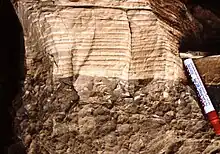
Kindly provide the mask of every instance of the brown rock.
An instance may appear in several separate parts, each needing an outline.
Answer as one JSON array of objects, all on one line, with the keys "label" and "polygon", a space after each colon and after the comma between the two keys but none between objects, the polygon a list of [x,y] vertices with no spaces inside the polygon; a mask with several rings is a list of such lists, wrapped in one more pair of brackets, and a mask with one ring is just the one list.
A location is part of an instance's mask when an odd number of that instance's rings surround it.
[{"label": "brown rock", "polygon": [[29,135],[25,136],[24,143],[26,146],[29,146],[30,142],[31,144],[32,139],[31,135],[27,134]]},{"label": "brown rock", "polygon": [[96,123],[94,117],[83,117],[85,118],[80,118],[78,119],[79,129],[80,133],[87,133],[85,134],[90,133],[91,133],[91,131],[95,129],[96,125],[95,127]]},{"label": "brown rock", "polygon": [[219,57],[204,57],[206,58],[195,59],[194,61],[200,75],[200,76],[205,84],[208,85],[218,85],[220,82],[220,67],[219,63],[220,59]]},{"label": "brown rock", "polygon": [[130,132],[131,128],[132,127],[128,124],[123,124],[121,125],[117,125],[117,130],[120,135],[124,135]]}]

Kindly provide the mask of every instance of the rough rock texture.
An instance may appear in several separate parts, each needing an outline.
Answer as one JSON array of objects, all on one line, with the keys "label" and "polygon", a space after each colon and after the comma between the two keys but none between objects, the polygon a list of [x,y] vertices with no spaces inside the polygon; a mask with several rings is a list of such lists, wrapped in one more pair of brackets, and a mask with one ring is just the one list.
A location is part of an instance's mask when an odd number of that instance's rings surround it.
[{"label": "rough rock texture", "polygon": [[36,72],[37,68],[33,66],[33,76],[30,75],[27,79],[23,101],[24,106],[18,110],[17,115],[16,123],[20,125],[20,135],[27,148],[28,154],[71,154],[92,153],[133,154],[140,153],[144,154],[171,153],[179,153],[184,154],[193,153],[216,153],[220,150],[218,140],[210,126],[205,120],[195,99],[194,94],[189,87],[178,82],[157,80],[150,81],[142,80],[130,81],[126,88],[127,83],[117,79],[109,79],[102,77],[83,77],[86,82],[81,90],[78,89],[79,99],[72,86],[69,79],[63,79],[51,86],[51,81],[52,77],[50,71],[51,65],[46,57],[42,54],[37,56],[36,60],[41,60],[41,63],[37,62],[35,66],[41,67],[40,71]]},{"label": "rough rock texture", "polygon": [[[15,123],[18,128],[17,132],[27,148],[28,154],[119,154],[168,154],[175,153],[186,154],[190,153],[195,154],[200,153],[211,154],[219,152],[219,141],[210,126],[205,120],[194,96],[194,92],[180,81],[185,79],[181,60],[178,56],[179,41],[188,28],[178,28],[181,24],[171,27],[171,21],[182,14],[177,13],[185,7],[178,0],[173,9],[177,11],[169,22],[164,22],[164,16],[155,15],[162,10],[153,1],[129,0],[125,1],[95,0],[81,1],[55,1],[19,2],[18,11],[21,17],[26,33],[26,39],[28,71],[24,89],[23,106],[17,110]],[[189,15],[183,18],[189,20]]]},{"label": "rough rock texture", "polygon": [[208,57],[200,58],[196,60],[195,59],[195,63],[204,82],[208,85],[219,85],[220,78],[219,74],[220,74],[219,56],[214,56],[216,57],[212,56],[214,57]]}]

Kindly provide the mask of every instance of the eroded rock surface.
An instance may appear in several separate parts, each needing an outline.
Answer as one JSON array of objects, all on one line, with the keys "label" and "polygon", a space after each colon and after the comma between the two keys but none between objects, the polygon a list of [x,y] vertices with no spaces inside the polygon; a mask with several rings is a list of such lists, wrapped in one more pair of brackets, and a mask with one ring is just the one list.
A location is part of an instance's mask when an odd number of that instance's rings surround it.
[{"label": "eroded rock surface", "polygon": [[80,75],[86,76],[113,77],[125,80],[140,79],[159,79],[176,80],[180,79],[184,80],[185,78],[182,68],[182,62],[178,55],[179,42],[182,36],[182,31],[176,29],[159,18],[153,11],[148,1],[105,1],[101,0],[97,1],[80,1],[74,2],[52,1],[39,1],[39,3],[32,1],[25,2],[21,1],[18,2],[18,11],[26,32],[26,37],[27,55],[28,63],[30,63],[34,53],[39,49],[48,54],[53,62],[52,72],[54,78],[65,78]]},{"label": "eroded rock surface", "polygon": [[42,70],[37,72],[37,67],[32,67],[33,76],[28,76],[25,88],[25,94],[23,97],[23,107],[18,110],[16,122],[20,124],[20,135],[27,148],[28,154],[46,154],[51,153],[55,154],[90,153],[134,154],[139,153],[147,154],[166,153],[213,153],[219,150],[218,145],[218,140],[210,126],[204,118],[194,96],[194,92],[189,87],[178,82],[157,80],[137,80],[127,83],[122,80],[97,77],[81,77],[84,82],[83,88],[77,86],[77,82],[75,82],[75,88],[78,92],[76,93],[73,86],[70,84],[71,78],[64,79],[52,85],[50,81],[51,77],[49,60],[43,55],[38,55],[42,63],[35,63]]},{"label": "eroded rock surface", "polygon": [[[179,39],[182,35],[183,29],[171,28],[169,24],[158,18],[155,14],[160,8],[154,12],[149,8],[149,4],[144,1],[137,2],[131,1],[100,1],[92,1],[62,2],[64,1],[54,2],[58,7],[51,2],[36,3],[28,2],[23,7],[29,6],[28,11],[32,11],[32,15],[22,19],[32,21],[30,27],[26,26],[28,34],[26,43],[28,51],[28,73],[25,84],[22,107],[17,110],[15,122],[19,128],[18,133],[26,146],[28,154],[80,154],[84,153],[105,154],[149,154],[178,153],[182,154],[195,153],[214,153],[219,151],[218,144],[218,139],[203,116],[195,98],[194,92],[180,81],[185,79],[181,60],[178,56]],[[116,33],[115,30],[122,35],[127,42],[127,47],[123,41],[122,46],[125,50],[117,49],[118,41],[112,41],[110,35],[101,36],[101,32]],[[108,62],[107,57],[117,51],[126,55],[121,57],[116,55],[114,60],[107,63],[104,68],[100,63]],[[109,40],[115,43],[106,47],[104,43],[97,43],[98,38],[103,41]],[[113,23],[117,24],[119,32],[115,29],[105,31]],[[153,28],[149,30],[145,24],[150,24]],[[79,56],[83,56],[85,60],[81,63]],[[98,50],[103,44],[106,50]],[[177,6],[180,10],[184,8],[182,4]],[[109,52],[110,47],[114,48],[114,52]],[[172,20],[179,15],[178,11],[176,16],[172,16]],[[117,71],[115,71],[112,65],[117,66]],[[111,13],[104,14],[104,9]],[[94,58],[94,54],[98,57],[100,61]],[[100,32],[96,27],[103,28]],[[66,38],[71,38],[68,44]],[[125,27],[125,32],[120,29]],[[61,23],[62,18],[66,20]],[[69,25],[71,28],[64,27]],[[187,15],[184,19],[188,19]],[[143,17],[145,21],[141,21]]]}]

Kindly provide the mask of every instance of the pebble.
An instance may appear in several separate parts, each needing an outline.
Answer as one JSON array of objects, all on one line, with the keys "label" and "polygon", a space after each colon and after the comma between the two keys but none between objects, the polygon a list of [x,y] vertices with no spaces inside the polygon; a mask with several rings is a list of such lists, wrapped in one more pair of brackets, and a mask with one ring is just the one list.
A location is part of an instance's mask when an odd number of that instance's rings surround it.
[{"label": "pebble", "polygon": [[143,98],[139,95],[137,96],[135,96],[134,99],[134,103],[139,103],[142,99]]},{"label": "pebble", "polygon": [[34,91],[37,92],[39,91],[40,87],[41,86],[37,85],[34,87]]},{"label": "pebble", "polygon": [[122,95],[123,91],[122,89],[118,88],[114,90],[113,93],[114,95],[118,97]]},{"label": "pebble", "polygon": [[129,120],[129,116],[125,114],[119,114],[119,116],[117,118],[117,123],[124,123],[128,121]]},{"label": "pebble", "polygon": [[122,148],[124,149],[120,149],[117,153],[118,154],[128,154],[129,150],[128,152],[128,149]]},{"label": "pebble", "polygon": [[30,93],[30,91],[26,90],[25,93],[25,95],[29,95]]},{"label": "pebble", "polygon": [[98,115],[106,115],[107,114],[108,115],[109,114],[109,110],[107,108],[100,106],[98,108],[93,111],[93,115],[97,116]]},{"label": "pebble", "polygon": [[144,147],[144,143],[142,139],[140,139],[135,141],[134,141],[131,146],[131,150],[134,152],[138,153],[141,149],[142,148]]},{"label": "pebble", "polygon": [[24,143],[27,147],[31,142],[32,138],[30,134],[29,134],[25,136],[24,141]]},{"label": "pebble", "polygon": [[129,124],[121,124],[123,125],[118,125],[117,128],[117,130],[120,135],[124,135],[128,133],[129,133],[129,132],[131,128]]},{"label": "pebble", "polygon": [[128,104],[133,103],[133,98],[124,98],[125,103],[130,103]]},{"label": "pebble", "polygon": [[53,87],[50,85],[51,86],[47,86],[47,91],[50,93],[54,92],[53,91]]}]

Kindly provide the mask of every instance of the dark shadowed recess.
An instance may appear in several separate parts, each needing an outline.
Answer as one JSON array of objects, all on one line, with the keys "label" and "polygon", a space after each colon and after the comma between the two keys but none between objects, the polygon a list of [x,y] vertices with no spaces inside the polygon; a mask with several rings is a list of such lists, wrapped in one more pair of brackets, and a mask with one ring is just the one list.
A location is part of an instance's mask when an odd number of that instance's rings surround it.
[{"label": "dark shadowed recess", "polygon": [[189,50],[190,51],[194,51],[209,52],[209,55],[220,54],[220,45],[219,47],[220,41],[220,5],[218,1],[212,0],[189,0],[187,4],[186,5],[188,9],[194,18],[194,19],[200,28],[200,30],[197,36],[196,37],[192,37],[188,36],[185,38],[183,38],[180,50],[182,52]]},{"label": "dark shadowed recess", "polygon": [[[180,52],[194,51],[201,52],[206,52],[206,56],[215,55],[220,55],[220,4],[218,1],[214,0],[189,0],[187,4],[186,5],[192,15],[196,21],[199,25],[200,29],[200,31],[196,38],[195,37],[191,37],[189,36],[183,39],[181,45]],[[220,110],[220,86],[218,85],[213,85],[211,86],[206,86],[206,88],[211,99],[214,105],[219,112]]]},{"label": "dark shadowed recess", "polygon": [[[14,133],[13,124],[13,118],[12,103],[15,98],[21,91],[21,90],[25,76],[24,65],[24,52],[25,54],[24,44],[23,31],[20,23],[12,4],[11,4],[10,0],[0,0],[0,54],[1,52],[0,59],[0,105],[1,103],[0,110],[0,125],[1,129],[0,130],[0,153],[3,154],[18,154],[16,153],[23,154],[24,150],[21,143]],[[16,149],[13,153],[12,148]]]}]

